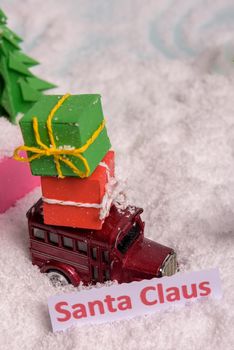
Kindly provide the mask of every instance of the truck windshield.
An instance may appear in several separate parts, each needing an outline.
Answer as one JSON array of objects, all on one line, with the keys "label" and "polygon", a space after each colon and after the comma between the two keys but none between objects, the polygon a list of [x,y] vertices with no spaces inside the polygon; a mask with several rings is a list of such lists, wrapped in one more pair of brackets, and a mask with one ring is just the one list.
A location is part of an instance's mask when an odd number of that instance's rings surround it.
[{"label": "truck windshield", "polygon": [[135,222],[128,232],[127,233],[118,244],[117,247],[118,250],[123,254],[125,254],[128,249],[138,237],[140,233],[140,228],[139,224]]}]

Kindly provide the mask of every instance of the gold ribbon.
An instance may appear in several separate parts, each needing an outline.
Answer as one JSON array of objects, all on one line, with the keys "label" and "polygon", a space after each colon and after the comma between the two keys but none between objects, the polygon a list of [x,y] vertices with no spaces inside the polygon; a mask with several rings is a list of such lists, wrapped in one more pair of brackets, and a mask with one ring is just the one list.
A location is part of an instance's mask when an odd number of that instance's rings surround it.
[{"label": "gold ribbon", "polygon": [[[23,145],[16,148],[13,156],[15,160],[23,162],[30,162],[43,156],[53,156],[57,172],[59,178],[64,178],[61,169],[60,162],[64,163],[77,175],[81,178],[88,177],[90,173],[90,169],[89,165],[87,161],[82,154],[82,153],[86,151],[89,147],[97,138],[105,126],[105,119],[101,124],[87,141],[84,145],[79,148],[71,149],[67,150],[57,148],[56,145],[52,128],[52,120],[56,112],[61,106],[65,100],[69,98],[70,94],[65,94],[58,102],[53,108],[50,112],[46,123],[48,134],[50,140],[51,146],[49,147],[41,141],[38,126],[38,121],[37,117],[33,117],[33,128],[36,141],[39,147],[32,147]],[[66,158],[67,155],[74,156],[80,159],[83,163],[85,168],[84,172],[77,168],[72,162],[72,161]],[[19,154],[20,151],[32,152],[34,154],[30,157],[21,157]]]}]

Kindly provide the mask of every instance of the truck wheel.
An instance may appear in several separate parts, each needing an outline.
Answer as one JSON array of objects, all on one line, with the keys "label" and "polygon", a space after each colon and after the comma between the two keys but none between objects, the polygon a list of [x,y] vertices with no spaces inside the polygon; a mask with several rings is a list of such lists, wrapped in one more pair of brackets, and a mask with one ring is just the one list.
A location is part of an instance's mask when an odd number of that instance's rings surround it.
[{"label": "truck wheel", "polygon": [[66,278],[64,274],[57,270],[49,270],[47,273],[47,275],[49,278],[53,286],[55,287],[68,285],[69,284],[69,280]]}]

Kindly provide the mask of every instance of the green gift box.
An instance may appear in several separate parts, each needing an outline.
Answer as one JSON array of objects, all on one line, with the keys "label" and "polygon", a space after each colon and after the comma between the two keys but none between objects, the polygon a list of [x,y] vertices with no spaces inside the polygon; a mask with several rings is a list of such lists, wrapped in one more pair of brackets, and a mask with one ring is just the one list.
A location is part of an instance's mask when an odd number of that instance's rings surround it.
[{"label": "green gift box", "polygon": [[[20,125],[24,140],[25,146],[18,147],[14,155],[15,159],[30,162],[31,171],[33,175],[44,176],[56,176],[63,177],[67,176],[86,177],[91,175],[110,148],[111,146],[106,130],[101,103],[101,95],[95,94],[71,95],[67,94],[63,96],[53,95],[43,96],[24,116],[20,121]],[[19,154],[21,150],[27,151],[28,159],[22,158]]]}]

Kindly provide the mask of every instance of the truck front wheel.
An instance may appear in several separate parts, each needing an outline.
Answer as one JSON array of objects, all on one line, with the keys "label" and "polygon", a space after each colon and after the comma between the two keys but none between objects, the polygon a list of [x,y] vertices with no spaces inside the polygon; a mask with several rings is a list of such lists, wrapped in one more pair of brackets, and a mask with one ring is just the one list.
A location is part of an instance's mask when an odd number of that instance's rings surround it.
[{"label": "truck front wheel", "polygon": [[49,270],[47,273],[47,275],[49,278],[53,286],[55,287],[68,285],[70,282],[65,275],[60,272],[61,271],[55,270]]}]

